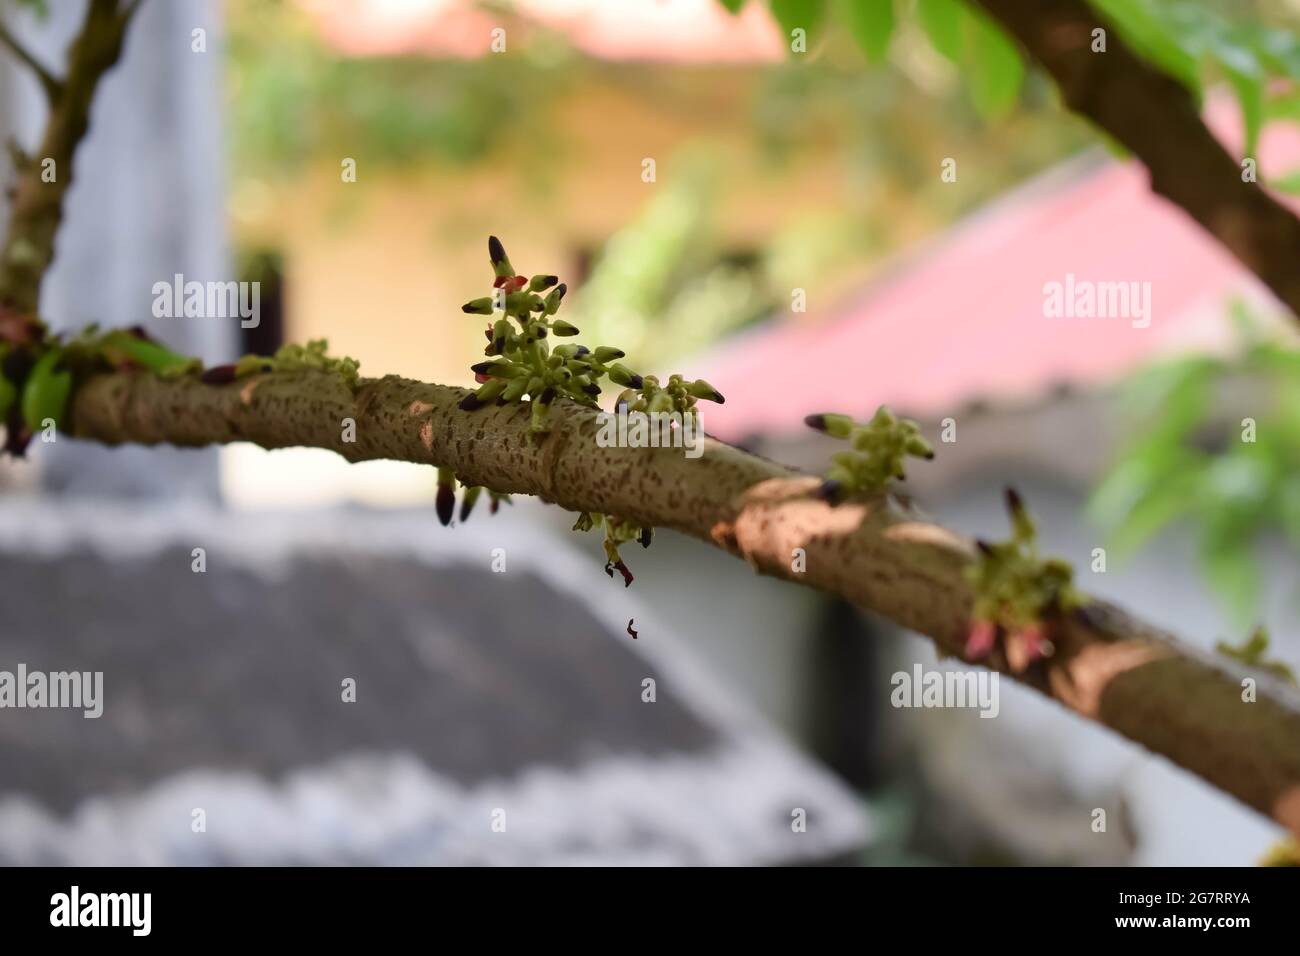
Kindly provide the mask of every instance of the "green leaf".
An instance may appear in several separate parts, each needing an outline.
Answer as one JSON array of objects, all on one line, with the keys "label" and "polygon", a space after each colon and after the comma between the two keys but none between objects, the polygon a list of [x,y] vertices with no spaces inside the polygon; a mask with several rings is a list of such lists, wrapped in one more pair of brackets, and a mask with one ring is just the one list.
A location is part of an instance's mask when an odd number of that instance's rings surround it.
[{"label": "green leaf", "polygon": [[1201,95],[1198,61],[1181,46],[1170,27],[1152,14],[1147,5],[1139,0],[1091,0],[1092,5],[1099,10],[1116,29],[1124,40],[1146,59],[1175,78],[1196,95]]},{"label": "green leaf", "polygon": [[1202,470],[1200,458],[1182,449],[1154,448],[1125,460],[1108,475],[1094,493],[1087,507],[1090,519],[1108,529],[1107,544],[1119,559],[1129,556],[1174,520],[1190,512],[1196,505]]},{"label": "green leaf", "polygon": [[1295,170],[1283,176],[1269,180],[1268,184],[1270,188],[1283,193],[1295,195],[1300,195],[1300,170]]},{"label": "green leaf", "polygon": [[821,20],[825,11],[826,0],[770,0],[771,11],[784,33],[787,43],[790,38],[792,31],[797,28],[804,29],[810,41],[814,30]]},{"label": "green leaf", "polygon": [[1201,565],[1212,586],[1224,602],[1234,624],[1241,626],[1248,624],[1254,613],[1259,597],[1258,569],[1250,551],[1248,538],[1233,534],[1210,534],[1203,539],[1200,552]]},{"label": "green leaf", "polygon": [[885,58],[895,26],[894,0],[843,0],[843,12],[851,33],[869,61],[880,62]]},{"label": "green leaf", "polygon": [[916,13],[919,21],[930,42],[938,52],[953,62],[957,62],[961,59],[963,50],[963,25],[968,12],[959,0],[917,0]]},{"label": "green leaf", "polygon": [[40,431],[46,418],[52,420],[57,426],[64,413],[72,386],[72,377],[70,372],[56,368],[64,356],[57,350],[50,350],[37,360],[25,383],[22,398],[22,410],[24,421],[32,432]]},{"label": "green leaf", "polygon": [[747,0],[717,0],[727,11],[734,15],[738,14],[745,4]]},{"label": "green leaf", "polygon": [[1244,130],[1243,155],[1247,157],[1255,156],[1264,113],[1264,83],[1260,77],[1235,70],[1223,64],[1227,78],[1237,98],[1241,112]]},{"label": "green leaf", "polygon": [[967,18],[970,67],[970,89],[972,101],[982,116],[992,118],[1005,114],[1016,102],[1025,76],[1025,68],[1016,45],[996,23],[982,13],[973,13]]}]

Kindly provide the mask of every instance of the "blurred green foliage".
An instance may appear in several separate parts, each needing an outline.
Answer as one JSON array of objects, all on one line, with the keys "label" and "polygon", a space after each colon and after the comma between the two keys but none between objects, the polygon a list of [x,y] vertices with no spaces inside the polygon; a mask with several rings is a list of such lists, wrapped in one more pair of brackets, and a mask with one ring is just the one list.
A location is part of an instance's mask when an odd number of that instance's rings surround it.
[{"label": "blurred green foliage", "polygon": [[[1108,545],[1122,559],[1175,521],[1186,520],[1197,530],[1200,562],[1213,588],[1223,599],[1236,624],[1245,625],[1258,608],[1260,578],[1255,553],[1257,542],[1266,533],[1280,531],[1300,555],[1300,354],[1292,342],[1261,337],[1245,309],[1238,305],[1233,312],[1246,344],[1235,359],[1195,355],[1158,363],[1134,375],[1124,391],[1123,406],[1133,426],[1132,441],[1091,497],[1089,515],[1109,531]],[[1220,408],[1247,409],[1245,419],[1225,420]]]},{"label": "blurred green foliage", "polygon": [[363,149],[368,159],[396,165],[434,159],[469,164],[506,139],[535,156],[535,143],[547,141],[547,105],[582,77],[582,60],[572,57],[559,39],[542,34],[529,46],[528,55],[448,61],[417,57],[348,58],[326,48],[299,10],[281,0],[232,0],[228,41],[232,159],[238,170],[291,174],[319,155],[356,156]]},{"label": "blurred green foliage", "polygon": [[[1300,43],[1293,30],[1295,12],[1277,0],[1218,0],[1089,0],[1130,46],[1199,96],[1204,84],[1227,83],[1240,104],[1245,130],[1244,156],[1254,155],[1258,136],[1275,95],[1293,102],[1295,94],[1273,94],[1269,82],[1278,78],[1300,80]],[[826,32],[842,29],[851,34],[870,62],[883,61],[902,21],[912,15],[935,51],[958,66],[977,110],[986,117],[1001,117],[1017,104],[1026,71],[1016,44],[977,4],[964,0],[769,0],[770,7],[786,36],[799,27],[811,37],[820,26]],[[723,4],[734,13],[745,5],[734,1]],[[827,25],[828,10],[836,15]]]},{"label": "blurred green foliage", "polygon": [[723,171],[703,153],[695,153],[674,163],[675,174],[661,183],[637,217],[607,240],[574,304],[575,322],[596,339],[620,341],[627,352],[649,367],[674,356],[698,351],[725,333],[772,312],[776,298],[765,278],[760,259],[730,259],[717,229],[715,197]]}]

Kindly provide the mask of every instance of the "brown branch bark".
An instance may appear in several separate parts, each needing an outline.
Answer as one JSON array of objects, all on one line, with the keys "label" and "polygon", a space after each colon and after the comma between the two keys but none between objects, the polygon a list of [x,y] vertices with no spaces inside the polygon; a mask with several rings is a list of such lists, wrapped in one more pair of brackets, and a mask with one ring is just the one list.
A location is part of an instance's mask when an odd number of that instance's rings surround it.
[{"label": "brown branch bark", "polygon": [[[451,467],[466,481],[504,492],[531,494],[570,509],[614,514],[691,535],[746,560],[757,572],[832,592],[934,639],[940,650],[960,657],[972,597],[961,572],[973,555],[969,541],[881,500],[831,507],[811,494],[820,481],[710,439],[698,460],[669,448],[600,448],[595,412],[561,402],[551,411],[555,429],[541,441],[530,437],[528,405],[496,406],[470,413],[456,408],[465,390],[390,377],[361,381],[354,390],[333,374],[269,373],[225,386],[207,386],[193,379],[166,382],[145,374],[106,374],[89,379],[74,395],[69,433],[108,444],[132,443],[192,446],[248,440],[269,449],[299,445],[330,449],[352,461],[384,458]],[[1242,702],[1242,671],[1231,661],[1199,652],[1107,605],[1095,601],[1054,630],[1055,656],[1014,678],[1180,765],[1300,834],[1300,694],[1266,675],[1258,675],[1258,701]],[[791,570],[794,548],[806,549],[806,571]],[[341,440],[347,418],[355,420],[355,443]],[[989,664],[1009,674],[1005,659],[996,656]]]},{"label": "brown branch bark", "polygon": [[[1300,218],[1256,183],[1242,181],[1242,170],[1203,123],[1193,95],[1179,83],[1139,57],[1084,0],[975,0],[1021,43],[1026,52],[1054,78],[1069,109],[1087,118],[1132,152],[1149,169],[1152,190],[1182,208],[1264,282],[1297,317],[1300,313]],[[1107,52],[1092,53],[1092,29],[1106,28]]]},{"label": "brown branch bark", "polygon": [[62,84],[32,53],[23,46],[4,24],[0,22],[0,44],[6,48],[35,74],[42,87],[48,101],[52,103],[56,101],[61,91]]},{"label": "brown branch bark", "polygon": [[[125,31],[135,5],[122,8],[117,0],[90,0],[82,26],[69,51],[66,80],[59,82],[40,68],[50,105],[49,116],[38,150],[16,166],[8,231],[0,248],[0,311],[8,310],[32,317],[37,314],[41,281],[54,257],[55,238],[61,221],[64,198],[72,182],[75,150],[88,131],[91,102],[101,78],[120,58]],[[45,181],[42,164],[46,159],[54,160],[54,180]]]}]

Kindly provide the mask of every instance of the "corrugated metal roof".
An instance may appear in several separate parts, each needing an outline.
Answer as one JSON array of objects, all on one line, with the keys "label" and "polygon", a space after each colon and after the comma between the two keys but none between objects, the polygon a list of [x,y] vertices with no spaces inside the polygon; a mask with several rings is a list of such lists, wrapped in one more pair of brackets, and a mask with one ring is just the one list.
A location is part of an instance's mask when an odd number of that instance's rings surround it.
[{"label": "corrugated metal roof", "polygon": [[[1094,156],[1071,162],[990,205],[903,261],[859,295],[820,321],[810,316],[778,318],[690,363],[689,373],[704,376],[727,396],[727,405],[706,410],[705,424],[710,433],[729,439],[799,429],[805,413],[831,410],[863,415],[884,403],[913,414],[940,417],[973,400],[1020,400],[1066,384],[1085,388],[1111,381],[1160,353],[1225,344],[1232,333],[1224,309],[1234,295],[1262,303],[1273,301],[1261,284],[1181,210],[1150,192],[1147,170],[1137,163]],[[1045,284],[1073,282],[1150,282],[1150,325],[1135,317],[1050,318],[1045,315]],[[1279,124],[1265,132],[1260,167],[1277,175],[1300,165],[1300,130]],[[1210,118],[1217,131],[1228,132],[1236,123],[1234,106],[1217,101]]]}]

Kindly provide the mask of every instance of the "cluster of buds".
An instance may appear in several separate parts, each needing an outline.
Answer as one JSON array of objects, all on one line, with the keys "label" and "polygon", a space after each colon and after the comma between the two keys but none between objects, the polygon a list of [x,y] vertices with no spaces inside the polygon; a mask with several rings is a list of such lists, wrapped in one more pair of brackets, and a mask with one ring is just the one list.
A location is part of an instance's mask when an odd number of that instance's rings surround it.
[{"label": "cluster of buds", "polygon": [[630,586],[634,577],[620,555],[619,546],[632,541],[637,541],[644,548],[649,548],[653,538],[653,528],[639,525],[631,521],[614,516],[581,512],[572,530],[579,531],[588,531],[603,525],[605,535],[603,544],[606,557],[605,573],[612,578],[614,571],[618,571],[623,578],[625,587]]},{"label": "cluster of buds", "polygon": [[637,377],[638,381],[619,395],[615,404],[616,411],[655,413],[678,413],[683,416],[698,421],[697,400],[704,399],[722,404],[725,400],[721,393],[703,379],[688,381],[678,373],[669,377],[667,385],[661,385],[657,377],[652,375]]},{"label": "cluster of buds", "polygon": [[209,384],[224,384],[256,374],[280,371],[285,372],[311,370],[331,373],[339,376],[350,385],[355,385],[359,377],[359,361],[349,357],[333,357],[328,354],[328,341],[324,339],[309,340],[306,345],[290,344],[283,345],[271,356],[245,355],[235,363],[212,367],[203,372],[201,380]]},{"label": "cluster of buds", "polygon": [[1235,660],[1248,667],[1264,671],[1292,685],[1297,685],[1297,678],[1290,666],[1279,660],[1270,660],[1267,655],[1270,643],[1269,631],[1260,624],[1241,645],[1235,646],[1222,641],[1216,643],[1215,648],[1217,652]]},{"label": "cluster of buds", "polygon": [[1007,488],[1005,495],[1012,525],[1012,536],[1008,541],[994,544],[977,539],[978,557],[966,572],[976,596],[964,652],[966,658],[972,660],[984,659],[992,652],[1001,633],[1008,663],[1015,672],[1022,671],[1035,661],[1051,655],[1053,647],[1049,637],[1050,621],[1079,606],[1080,599],[1072,584],[1073,570],[1069,564],[1059,559],[1041,559],[1037,552],[1035,526],[1017,492]]},{"label": "cluster of buds", "polygon": [[[455,473],[451,468],[439,467],[437,481],[436,510],[440,522],[444,527],[450,524],[455,513],[455,488],[457,481]],[[490,499],[489,514],[496,514],[501,503],[512,504],[510,495],[493,491],[482,486],[472,485],[460,482],[463,492],[459,517],[459,522],[464,523],[472,512],[477,501],[486,489]]]},{"label": "cluster of buds", "polygon": [[480,387],[461,402],[460,407],[469,412],[493,403],[502,404],[530,400],[532,432],[547,432],[549,411],[556,398],[563,397],[589,407],[597,407],[603,378],[625,389],[618,401],[630,408],[671,411],[692,409],[697,397],[722,402],[722,395],[702,380],[687,384],[677,375],[663,388],[653,376],[643,377],[618,362],[626,354],[619,349],[604,346],[593,349],[570,342],[551,348],[551,337],[568,338],[580,334],[580,330],[556,316],[568,288],[553,275],[541,274],[528,278],[516,274],[498,237],[489,237],[488,252],[494,275],[494,294],[467,302],[461,309],[468,314],[488,316],[501,313],[485,330],[488,360],[471,366]]},{"label": "cluster of buds", "polygon": [[919,426],[913,421],[896,417],[888,407],[882,405],[868,423],[862,424],[853,421],[849,416],[837,414],[818,414],[806,416],[805,423],[811,428],[850,442],[853,450],[836,453],[831,459],[833,463],[818,493],[832,504],[852,495],[871,495],[885,490],[891,481],[905,479],[905,460],[909,456],[930,460],[934,458],[934,451],[921,435]]}]

